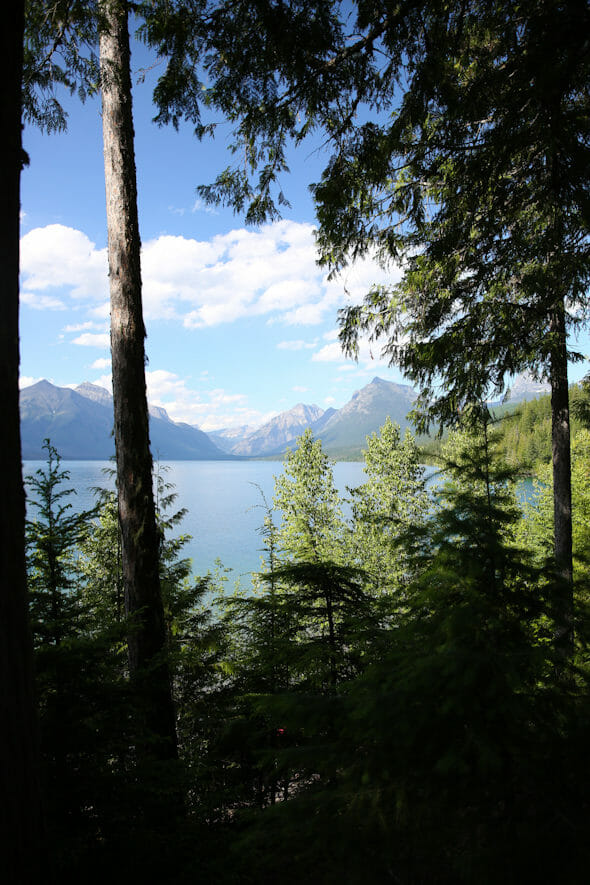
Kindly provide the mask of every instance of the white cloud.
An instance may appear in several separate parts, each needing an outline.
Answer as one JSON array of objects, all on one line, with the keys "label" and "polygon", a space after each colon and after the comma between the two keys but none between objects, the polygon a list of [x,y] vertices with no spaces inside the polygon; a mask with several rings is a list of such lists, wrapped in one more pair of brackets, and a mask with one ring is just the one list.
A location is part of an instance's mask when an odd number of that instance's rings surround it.
[{"label": "white cloud", "polygon": [[107,349],[110,347],[110,336],[108,332],[102,333],[94,333],[86,332],[72,340],[72,343],[81,346],[99,347]]},{"label": "white cloud", "polygon": [[108,369],[111,365],[111,359],[107,358],[97,358],[90,366],[90,368],[99,370],[100,369]]},{"label": "white cloud", "polygon": [[194,203],[191,209],[191,213],[202,212],[208,214],[215,215],[219,214],[217,210],[214,205],[208,204],[200,198],[197,198]]},{"label": "white cloud", "polygon": [[78,299],[89,299],[104,298],[107,288],[107,260],[106,249],[97,249],[95,245],[83,232],[58,224],[54,224],[41,228],[36,228],[30,231],[21,238],[21,273],[26,290],[37,293],[64,287],[70,290],[71,297]]},{"label": "white cloud", "polygon": [[226,427],[239,426],[246,424],[259,426],[276,413],[264,414],[250,406],[246,395],[238,393],[229,393],[219,388],[203,391],[195,390],[189,386],[188,380],[166,370],[146,371],[146,384],[150,403],[165,408],[172,420],[198,426],[205,431]]},{"label": "white cloud", "polygon": [[[181,323],[188,328],[201,328],[232,322],[244,316],[265,316],[269,322],[281,322],[287,325],[315,325],[334,315],[336,310],[348,302],[359,302],[373,284],[396,282],[399,277],[399,268],[384,272],[374,261],[366,258],[347,269],[337,278],[330,280],[316,262],[317,254],[312,225],[283,220],[253,230],[240,228],[202,241],[181,236],[162,235],[144,243],[142,253],[143,303],[146,320],[165,319]],[[57,223],[30,231],[21,240],[22,272],[26,302],[43,309],[60,309],[67,300],[84,302],[89,317],[100,319],[108,317],[108,289],[106,249],[100,249],[82,232]]]},{"label": "white cloud", "polygon": [[309,388],[304,386],[293,386],[291,391],[298,393],[302,393],[306,392],[310,389]]},{"label": "white cloud", "polygon": [[40,378],[42,377],[37,378],[29,376],[19,376],[19,388],[22,389],[33,385],[40,381],[46,379]]},{"label": "white cloud", "polygon": [[110,374],[103,375],[92,381],[92,383],[98,386],[105,388],[108,392],[112,394],[112,374],[108,373]]},{"label": "white cloud", "polygon": [[62,300],[48,295],[43,295],[38,293],[22,291],[19,295],[19,301],[36,310],[65,310],[66,306]]},{"label": "white cloud", "polygon": [[312,355],[312,361],[317,362],[332,362],[341,361],[345,359],[340,343],[336,341],[328,344]]},{"label": "white cloud", "polygon": [[279,342],[277,345],[277,349],[293,351],[299,351],[305,349],[312,349],[317,346],[318,340],[317,338],[309,342],[302,340],[292,340]]},{"label": "white cloud", "polygon": [[386,342],[385,338],[378,342],[370,342],[366,337],[360,336],[358,342],[358,357],[355,361],[350,357],[345,356],[340,343],[337,337],[338,333],[334,332],[322,336],[330,342],[312,355],[312,362],[337,363],[343,363],[338,367],[339,371],[359,370],[364,371],[373,371],[378,368],[384,368],[389,366],[389,358],[382,355],[382,349]]},{"label": "white cloud", "polygon": [[101,328],[103,326],[91,321],[81,323],[69,325],[64,327],[63,331],[67,333],[72,333],[87,330]]},{"label": "white cloud", "polygon": [[87,311],[89,316],[92,316],[102,320],[110,320],[110,301],[106,301],[96,306],[92,307]]}]

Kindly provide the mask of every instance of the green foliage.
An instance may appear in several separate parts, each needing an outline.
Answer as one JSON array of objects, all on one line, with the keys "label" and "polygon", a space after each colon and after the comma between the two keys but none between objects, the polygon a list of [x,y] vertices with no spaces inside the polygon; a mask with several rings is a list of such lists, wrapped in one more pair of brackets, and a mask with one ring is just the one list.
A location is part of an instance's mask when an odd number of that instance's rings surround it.
[{"label": "green foliage", "polygon": [[503,442],[503,449],[508,462],[517,467],[530,470],[541,464],[548,464],[551,459],[551,405],[549,396],[544,396],[518,405],[514,411],[506,415],[502,420]]},{"label": "green foliage", "polygon": [[287,451],[283,465],[283,473],[276,480],[275,487],[274,504],[282,512],[282,522],[277,537],[278,547],[282,554],[295,561],[310,562],[320,562],[326,560],[341,562],[345,528],[338,495],[333,482],[332,463],[323,451],[320,440],[314,440],[312,431],[308,428],[298,440],[296,449]]},{"label": "green foliage", "polygon": [[368,437],[364,456],[367,481],[360,487],[352,490],[353,522],[350,546],[352,560],[367,572],[373,590],[377,592],[400,591],[409,576],[407,559],[397,543],[399,536],[413,526],[420,526],[429,505],[429,498],[424,488],[424,471],[421,465],[421,453],[413,436],[408,430],[402,440],[398,426],[388,419],[379,432]]},{"label": "green foliage", "polygon": [[82,616],[76,579],[79,574],[76,549],[88,532],[89,521],[96,511],[73,512],[72,504],[67,500],[76,491],[64,485],[70,480],[69,471],[61,469],[61,458],[48,439],[43,446],[47,453],[47,465],[24,479],[30,495],[29,510],[34,517],[26,520],[26,540],[28,583],[31,601],[31,614],[36,643],[58,645],[66,638],[74,636],[79,628],[76,619]]},{"label": "green foliage", "polygon": [[[588,529],[590,522],[590,431],[581,429],[575,436],[572,446],[572,503],[573,525],[574,575],[577,584],[586,585],[588,577],[588,568],[590,552],[590,535]],[[525,508],[525,519],[521,529],[521,541],[541,560],[551,554],[553,530],[553,495],[551,470],[548,464],[539,470],[534,483],[534,498]]]},{"label": "green foliage", "polygon": [[122,633],[113,629],[112,622],[101,623],[95,619],[92,606],[87,605],[82,586],[83,572],[77,550],[88,541],[96,510],[72,513],[72,504],[66,501],[75,491],[68,486],[69,472],[62,469],[59,455],[47,439],[47,466],[26,479],[34,497],[35,518],[27,521],[28,575],[36,652],[35,661],[41,740],[42,776],[50,837],[55,843],[52,859],[56,869],[75,861],[76,855],[91,844],[97,827],[108,830],[120,814],[112,800],[113,785],[121,782],[132,755],[125,727],[130,699],[123,679]]},{"label": "green foliage", "polygon": [[25,32],[23,86],[23,114],[25,121],[34,123],[47,132],[66,130],[67,117],[59,98],[60,88],[76,95],[83,101],[98,90],[100,77],[96,48],[98,40],[97,27],[97,3],[84,0],[54,0],[50,4],[44,0],[25,0]]},{"label": "green foliage", "polygon": [[[400,543],[412,565],[403,610],[389,630],[373,620],[364,666],[319,699],[308,682],[301,697],[297,685],[273,698],[260,696],[250,699],[250,719],[265,712],[268,725],[281,722],[286,740],[265,749],[280,774],[294,778],[285,801],[270,803],[242,818],[233,856],[239,882],[282,880],[293,884],[311,877],[320,882],[368,881],[498,883],[559,877],[578,882],[588,858],[575,853],[588,812],[583,796],[587,756],[571,757],[589,727],[587,686],[581,670],[573,684],[557,666],[553,645],[554,617],[550,574],[516,544],[515,531],[519,516],[509,485],[510,469],[498,462],[486,411],[479,410],[483,423],[456,436],[447,447],[449,480],[438,492],[438,507],[432,508],[418,527],[410,526]],[[303,564],[277,573],[301,593],[307,567]],[[284,863],[284,842],[293,844],[288,865]]]}]

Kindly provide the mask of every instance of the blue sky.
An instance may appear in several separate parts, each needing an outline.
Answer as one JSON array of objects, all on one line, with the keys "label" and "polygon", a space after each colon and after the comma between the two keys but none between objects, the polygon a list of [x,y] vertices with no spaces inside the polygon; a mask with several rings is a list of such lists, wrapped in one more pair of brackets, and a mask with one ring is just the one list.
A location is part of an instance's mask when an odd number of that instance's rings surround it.
[{"label": "blue sky", "polygon": [[[293,154],[283,188],[292,205],[281,221],[258,228],[247,227],[231,210],[207,208],[196,196],[196,185],[210,182],[230,161],[226,148],[230,133],[222,124],[214,141],[197,141],[188,125],[179,132],[152,124],[151,84],[157,68],[134,91],[136,149],[148,365],[146,369],[149,401],[166,408],[172,419],[198,425],[206,430],[243,424],[256,425],[299,402],[339,407],[376,375],[392,381],[403,381],[397,370],[388,368],[376,349],[362,346],[359,364],[343,358],[337,340],[337,309],[347,303],[357,303],[373,283],[396,279],[399,271],[392,267],[387,274],[370,261],[361,262],[332,281],[317,265],[313,235],[314,213],[307,185],[319,179],[326,155],[309,145]],[[21,177],[21,383],[25,386],[43,377],[60,386],[74,386],[86,380],[109,388],[108,297],[104,179],[99,98],[83,104],[67,96],[64,102],[70,116],[67,133],[47,135],[27,126],[23,141],[31,161]],[[136,46],[131,60],[135,72],[150,63],[144,48]],[[574,378],[585,371],[578,366]]]},{"label": "blue sky", "polygon": [[[332,282],[317,265],[313,235],[314,213],[307,185],[319,178],[324,157],[310,146],[295,153],[284,187],[292,205],[280,222],[252,229],[229,210],[208,208],[196,197],[196,185],[209,182],[231,161],[225,148],[231,132],[222,125],[215,140],[197,141],[188,125],[179,132],[152,124],[151,86],[147,82],[134,87],[134,103],[144,305],[147,334],[147,382],[150,401],[167,409],[171,417],[208,429],[245,424],[256,425],[299,402],[339,407],[375,375],[401,381],[399,373],[364,351],[358,364],[343,358],[336,340],[338,307],[359,300],[373,282],[387,278],[369,261],[350,269]],[[31,161],[21,180],[21,382],[24,386],[44,377],[60,386],[74,386],[86,380],[110,387],[105,201],[100,103],[97,98],[83,105],[66,95],[64,102],[69,114],[67,133],[47,135],[27,126],[23,141]],[[136,71],[148,62],[145,48],[136,46],[131,63]]]}]

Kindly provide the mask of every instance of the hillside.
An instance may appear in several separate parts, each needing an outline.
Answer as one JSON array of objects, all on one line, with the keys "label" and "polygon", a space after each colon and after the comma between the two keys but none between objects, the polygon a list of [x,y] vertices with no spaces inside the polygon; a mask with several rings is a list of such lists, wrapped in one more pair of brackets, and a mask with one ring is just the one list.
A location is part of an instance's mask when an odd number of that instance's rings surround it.
[{"label": "hillside", "polygon": [[[415,399],[415,392],[410,386],[392,383],[376,377],[369,384],[354,393],[350,401],[338,410],[331,408],[324,411],[316,405],[298,404],[258,428],[247,427],[219,430],[209,436],[194,426],[172,421],[164,408],[150,405],[150,438],[154,457],[166,460],[215,460],[249,457],[253,458],[280,457],[288,447],[293,447],[306,428],[310,427],[329,455],[342,460],[359,459],[368,435],[379,430],[388,416],[405,430],[408,425],[407,415]],[[24,459],[42,459],[44,455],[42,448],[44,438],[49,438],[64,459],[108,459],[114,453],[112,397],[105,389],[86,382],[74,389],[57,387],[45,380],[21,391],[21,426],[23,455]]]},{"label": "hillside", "polygon": [[[42,448],[44,439],[48,438],[65,460],[87,459],[107,459],[114,455],[114,440],[112,436],[113,418],[112,398],[106,390],[86,382],[75,390],[57,387],[44,380],[22,390],[20,394],[22,454],[24,460],[44,459],[45,454]],[[150,438],[154,457],[169,460],[215,460],[233,457],[221,451],[203,432],[188,425],[173,423],[163,408],[150,408]]]},{"label": "hillside", "polygon": [[375,377],[369,384],[354,393],[351,399],[340,409],[330,408],[324,411],[315,405],[299,404],[287,411],[283,412],[257,429],[245,428],[242,434],[239,429],[224,429],[212,432],[211,436],[219,446],[236,455],[265,458],[280,458],[287,448],[293,448],[298,437],[309,427],[317,438],[321,439],[324,449],[331,457],[343,460],[359,460],[368,435],[379,431],[388,416],[404,430],[409,424],[407,417],[416,397],[415,391],[407,385],[397,384]]},{"label": "hillside", "polygon": [[417,394],[410,386],[397,384],[375,377],[370,383],[355,393],[348,403],[333,414],[323,427],[315,429],[316,435],[320,437],[324,448],[331,456],[348,457],[358,453],[365,447],[366,437],[380,429],[388,417],[399,425],[403,433],[410,424],[407,418]]}]

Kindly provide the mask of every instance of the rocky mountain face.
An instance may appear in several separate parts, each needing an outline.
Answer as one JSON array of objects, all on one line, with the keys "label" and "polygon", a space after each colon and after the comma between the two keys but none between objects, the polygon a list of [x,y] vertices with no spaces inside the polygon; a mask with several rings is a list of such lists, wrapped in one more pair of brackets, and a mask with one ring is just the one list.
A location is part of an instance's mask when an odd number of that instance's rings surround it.
[{"label": "rocky mountain face", "polygon": [[239,440],[232,445],[231,452],[236,455],[251,456],[267,455],[281,452],[301,435],[307,427],[312,426],[324,415],[323,410],[315,405],[307,405],[300,403],[291,409],[280,414],[244,438]]},{"label": "rocky mountain face", "polygon": [[[321,438],[325,450],[332,456],[350,457],[364,448],[366,436],[379,430],[389,415],[404,430],[408,425],[407,414],[411,409],[417,393],[410,386],[391,383],[377,377],[367,385],[355,393],[349,402],[339,410],[329,409],[323,412],[319,407],[300,404],[292,409],[277,416],[257,430],[242,437],[229,437],[229,431],[219,431],[211,436],[233,454],[251,456],[268,456],[281,453],[289,446],[293,447],[298,437],[310,426],[316,438]],[[220,437],[222,433],[227,434],[221,443]]]},{"label": "rocky mountain face", "polygon": [[321,438],[324,449],[333,456],[345,457],[355,451],[364,448],[367,436],[379,430],[388,418],[400,425],[402,432],[410,425],[407,416],[412,407],[417,393],[408,385],[397,384],[375,377],[370,383],[355,393],[347,404],[335,412],[323,426],[314,429],[314,433]]},{"label": "rocky mountain face", "polygon": [[[404,430],[408,425],[407,415],[417,395],[411,387],[385,381],[377,377],[356,393],[339,411],[331,408],[324,411],[316,405],[299,404],[277,416],[259,428],[243,427],[220,430],[207,435],[196,427],[172,421],[164,408],[150,405],[150,435],[153,457],[163,460],[216,460],[240,457],[262,457],[280,455],[289,447],[294,447],[299,436],[309,427],[331,457],[350,458],[358,457],[368,435],[379,430],[388,416]],[[105,389],[86,382],[75,389],[57,387],[44,380],[21,391],[21,428],[23,459],[44,459],[42,444],[48,437],[64,459],[107,459],[114,454],[112,397]]]},{"label": "rocky mountain face", "polygon": [[528,401],[547,394],[551,392],[551,388],[549,382],[545,381],[538,381],[532,377],[530,373],[526,372],[516,377],[511,387],[507,402],[514,403]]},{"label": "rocky mountain face", "polygon": [[[48,437],[63,459],[109,459],[114,453],[112,396],[105,390],[87,382],[74,389],[57,387],[46,381],[42,381],[22,390],[20,396],[22,455],[25,460],[44,459],[43,442]],[[150,412],[150,439],[154,457],[166,460],[215,460],[230,457],[219,449],[203,432],[188,425],[173,423],[165,410],[159,407],[151,407]]]}]

